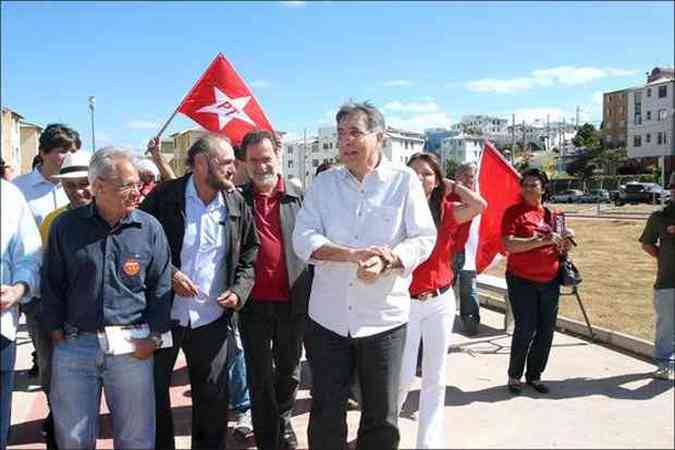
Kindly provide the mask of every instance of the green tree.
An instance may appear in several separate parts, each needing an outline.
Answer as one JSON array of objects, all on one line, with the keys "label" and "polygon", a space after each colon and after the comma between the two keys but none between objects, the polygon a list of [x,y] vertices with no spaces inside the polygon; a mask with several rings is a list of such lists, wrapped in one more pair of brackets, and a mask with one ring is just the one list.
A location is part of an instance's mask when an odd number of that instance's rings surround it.
[{"label": "green tree", "polygon": [[582,147],[590,149],[601,145],[601,137],[599,132],[592,124],[586,123],[580,127],[575,136],[572,140],[572,143],[577,147]]},{"label": "green tree", "polygon": [[454,179],[457,168],[459,165],[456,161],[452,160],[448,160],[446,163],[446,168],[445,166],[446,172],[446,177],[452,179]]}]

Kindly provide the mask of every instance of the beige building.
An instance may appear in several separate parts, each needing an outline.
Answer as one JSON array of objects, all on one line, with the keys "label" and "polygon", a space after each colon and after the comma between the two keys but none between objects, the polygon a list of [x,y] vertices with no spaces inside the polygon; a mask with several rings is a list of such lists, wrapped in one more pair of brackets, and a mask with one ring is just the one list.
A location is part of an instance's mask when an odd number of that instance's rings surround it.
[{"label": "beige building", "polygon": [[42,131],[42,127],[33,123],[22,121],[20,125],[20,146],[22,158],[21,163],[20,173],[28,173],[32,168],[32,164],[33,158],[39,153],[39,138]]},{"label": "beige building", "polygon": [[627,115],[628,113],[627,100],[629,90],[620,90],[618,91],[608,92],[603,94],[603,109],[602,138],[605,144],[610,147],[625,147],[627,136]]},{"label": "beige building", "polygon": [[[169,136],[173,142],[173,157],[169,163],[177,176],[181,176],[185,174],[186,168],[185,163],[187,156],[187,152],[191,145],[200,138],[206,135],[207,131],[200,127],[196,127],[188,129],[173,134]],[[160,146],[163,152],[170,149],[171,145],[167,143]]]},{"label": "beige building", "polygon": [[15,169],[16,175],[18,175],[22,166],[21,142],[20,133],[20,123],[24,117],[8,108],[2,107],[1,129],[2,131],[1,152],[2,158],[7,165],[12,165]]}]

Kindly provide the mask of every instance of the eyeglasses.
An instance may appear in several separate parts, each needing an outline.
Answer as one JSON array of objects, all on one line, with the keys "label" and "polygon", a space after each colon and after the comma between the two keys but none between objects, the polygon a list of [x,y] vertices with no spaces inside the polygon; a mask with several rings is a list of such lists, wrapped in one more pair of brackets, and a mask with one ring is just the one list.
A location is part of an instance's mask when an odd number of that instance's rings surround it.
[{"label": "eyeglasses", "polygon": [[[140,192],[143,187],[143,183],[139,182],[129,182],[125,183],[121,183],[114,186],[117,191],[126,193],[134,190]],[[110,179],[100,178],[103,181],[108,182],[112,181]]]},{"label": "eyeglasses", "polygon": [[345,140],[347,137],[358,140],[366,136],[367,135],[372,134],[376,132],[375,130],[371,131],[363,131],[356,129],[352,129],[348,131],[338,131],[337,136],[338,140]]}]

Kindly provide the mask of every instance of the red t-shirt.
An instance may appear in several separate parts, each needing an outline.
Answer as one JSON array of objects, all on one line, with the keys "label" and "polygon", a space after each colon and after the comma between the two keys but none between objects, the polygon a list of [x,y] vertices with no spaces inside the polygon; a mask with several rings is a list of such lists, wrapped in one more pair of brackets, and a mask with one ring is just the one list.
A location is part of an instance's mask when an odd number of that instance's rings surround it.
[{"label": "red t-shirt", "polygon": [[254,206],[255,221],[260,242],[255,268],[255,283],[251,293],[253,299],[277,302],[289,302],[290,300],[287,270],[283,245],[280,211],[280,202],[284,192],[283,180],[280,176],[276,189],[269,195],[255,191]]},{"label": "red t-shirt", "polygon": [[[454,254],[459,253],[464,251],[466,243],[468,239],[472,220],[466,222],[459,225],[455,235]],[[448,195],[448,199],[453,202],[461,202],[460,197],[455,193]]]},{"label": "red t-shirt", "polygon": [[441,204],[442,215],[441,223],[438,228],[436,244],[429,258],[414,270],[412,282],[409,289],[411,295],[414,296],[432,290],[448,286],[452,283],[454,276],[451,265],[454,254],[454,241],[458,226],[454,216],[454,208],[453,203],[447,196]]},{"label": "red t-shirt", "polygon": [[[525,252],[509,254],[507,260],[507,272],[524,279],[542,283],[551,281],[559,275],[559,255],[555,246],[552,244],[547,246],[538,248]],[[502,237],[510,235],[517,237],[525,238],[534,236],[535,231],[543,232],[551,229],[550,224],[545,223],[545,211],[543,207],[534,207],[522,201],[508,208],[504,213],[501,230]]]}]

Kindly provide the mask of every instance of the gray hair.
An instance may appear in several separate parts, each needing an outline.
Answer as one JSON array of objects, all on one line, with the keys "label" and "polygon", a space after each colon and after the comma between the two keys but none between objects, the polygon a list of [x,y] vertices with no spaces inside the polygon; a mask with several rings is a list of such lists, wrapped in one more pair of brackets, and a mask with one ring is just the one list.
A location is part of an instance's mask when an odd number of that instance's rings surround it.
[{"label": "gray hair", "polygon": [[116,146],[107,146],[96,151],[93,155],[90,161],[88,174],[88,178],[91,185],[99,178],[103,177],[103,178],[107,177],[116,170],[117,163],[121,160],[126,160],[136,167],[136,156],[129,150],[125,148]]},{"label": "gray hair", "polygon": [[227,137],[215,134],[207,134],[196,141],[188,150],[187,154],[186,165],[191,168],[194,168],[195,157],[199,154],[205,153],[210,158],[218,147],[224,143],[231,147],[231,142]]},{"label": "gray hair", "polygon": [[368,123],[368,131],[385,131],[385,119],[381,112],[373,105],[369,101],[361,102],[353,102],[350,100],[342,105],[336,115],[336,122],[338,123],[347,116],[353,113],[358,112],[364,113],[366,115]]},{"label": "gray hair", "polygon": [[456,167],[455,174],[457,175],[461,174],[470,170],[476,171],[477,167],[475,163],[471,162],[467,162],[461,164]]}]

